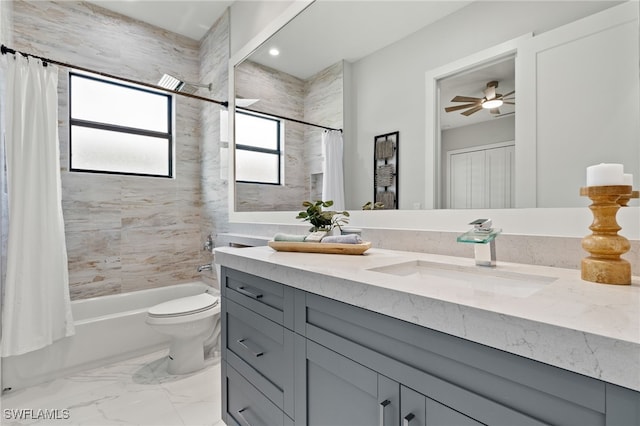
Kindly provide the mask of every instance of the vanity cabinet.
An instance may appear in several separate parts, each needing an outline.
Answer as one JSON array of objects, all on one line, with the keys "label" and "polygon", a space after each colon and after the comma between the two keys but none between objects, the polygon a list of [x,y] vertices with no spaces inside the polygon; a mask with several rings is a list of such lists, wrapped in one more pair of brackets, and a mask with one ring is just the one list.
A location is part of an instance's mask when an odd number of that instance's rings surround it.
[{"label": "vanity cabinet", "polygon": [[258,425],[294,424],[299,426],[358,425],[412,426],[423,425],[633,425],[640,424],[640,393],[400,320],[251,275],[223,267],[221,276],[223,343],[223,419],[227,424]]}]

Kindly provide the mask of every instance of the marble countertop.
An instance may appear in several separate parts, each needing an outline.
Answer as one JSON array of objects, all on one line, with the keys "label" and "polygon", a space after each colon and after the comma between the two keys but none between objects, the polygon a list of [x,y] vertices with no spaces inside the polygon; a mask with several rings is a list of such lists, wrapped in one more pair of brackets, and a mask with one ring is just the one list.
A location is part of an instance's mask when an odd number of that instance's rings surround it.
[{"label": "marble countertop", "polygon": [[534,287],[518,292],[495,290],[478,285],[467,287],[444,276],[420,277],[415,275],[399,276],[370,269],[414,261],[433,262],[464,270],[476,268],[473,259],[392,250],[370,249],[362,256],[277,252],[268,247],[235,248],[216,248],[216,263],[320,295],[410,322],[618,385],[640,391],[640,277],[633,277],[631,286],[602,285],[581,280],[579,270],[499,262],[495,270],[479,268],[478,280],[490,273],[517,277],[530,276],[533,281],[541,280]]}]

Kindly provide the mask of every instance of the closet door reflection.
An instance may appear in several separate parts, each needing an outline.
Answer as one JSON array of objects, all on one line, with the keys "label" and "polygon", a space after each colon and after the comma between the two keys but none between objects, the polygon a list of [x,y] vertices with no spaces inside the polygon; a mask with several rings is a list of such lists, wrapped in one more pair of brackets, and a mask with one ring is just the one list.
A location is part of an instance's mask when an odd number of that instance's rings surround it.
[{"label": "closet door reflection", "polygon": [[451,151],[447,153],[447,163],[448,171],[446,208],[461,209],[475,208],[479,209],[490,208],[514,208],[514,155],[515,151],[513,141],[508,143]]}]

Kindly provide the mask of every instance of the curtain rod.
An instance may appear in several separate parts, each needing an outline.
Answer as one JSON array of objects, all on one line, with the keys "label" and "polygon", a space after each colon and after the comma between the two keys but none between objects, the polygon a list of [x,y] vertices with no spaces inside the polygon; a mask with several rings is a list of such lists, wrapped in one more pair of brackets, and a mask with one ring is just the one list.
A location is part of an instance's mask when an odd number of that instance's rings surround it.
[{"label": "curtain rod", "polygon": [[228,101],[220,101],[187,93],[172,90],[159,86],[126,78],[113,75],[99,71],[54,60],[12,49],[2,44],[0,47],[0,51],[2,55],[9,53],[14,54],[18,53],[25,57],[31,57],[39,59],[45,63],[50,63],[64,67],[92,73],[105,77],[119,80],[134,84],[143,86],[170,93],[217,104],[226,108],[228,105]]},{"label": "curtain rod", "polygon": [[278,116],[280,115],[273,114],[266,112],[254,110],[243,107],[237,107],[236,105],[236,110],[251,112],[259,114],[269,115],[269,116],[290,121],[310,126],[321,128],[327,130],[344,132],[342,129],[333,128],[312,123],[283,116]]},{"label": "curtain rod", "polygon": [[[92,73],[105,77],[119,80],[151,88],[162,91],[218,104],[228,109],[228,101],[220,101],[187,93],[172,90],[159,86],[126,78],[121,77],[87,68],[66,63],[12,49],[2,44],[0,47],[1,54],[14,54],[18,53],[25,57],[32,57],[41,60],[44,64],[49,63],[64,67]],[[242,107],[236,107],[236,110],[241,110],[269,115],[277,118],[286,120],[327,130],[342,131],[342,129],[337,129],[286,117],[254,110]]]}]

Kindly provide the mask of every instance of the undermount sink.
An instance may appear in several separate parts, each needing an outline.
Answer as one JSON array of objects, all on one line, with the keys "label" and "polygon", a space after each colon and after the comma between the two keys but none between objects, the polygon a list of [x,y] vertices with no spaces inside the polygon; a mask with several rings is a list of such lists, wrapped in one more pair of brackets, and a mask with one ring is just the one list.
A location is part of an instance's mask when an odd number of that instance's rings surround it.
[{"label": "undermount sink", "polygon": [[525,297],[537,292],[558,278],[526,274],[476,266],[464,266],[418,260],[384,266],[368,269],[370,271],[378,272],[396,276],[417,279],[426,283],[439,283],[472,290],[477,290],[519,297]]}]

